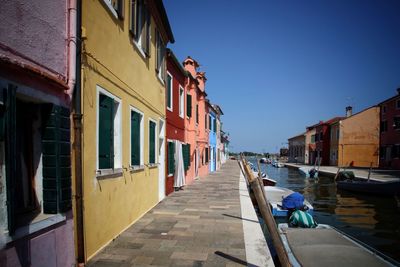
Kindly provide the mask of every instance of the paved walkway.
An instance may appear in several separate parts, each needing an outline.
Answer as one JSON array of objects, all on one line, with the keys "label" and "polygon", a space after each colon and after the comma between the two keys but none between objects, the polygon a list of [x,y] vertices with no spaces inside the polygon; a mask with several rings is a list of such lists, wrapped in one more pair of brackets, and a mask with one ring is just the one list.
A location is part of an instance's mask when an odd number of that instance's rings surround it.
[{"label": "paved walkway", "polygon": [[[384,182],[387,181],[395,181],[400,180],[400,171],[386,170],[381,170],[373,169],[370,175],[370,179]],[[359,178],[367,179],[368,177],[369,169],[367,168],[346,168],[347,171],[353,171],[356,177]],[[333,166],[321,166],[320,169],[320,173],[323,174],[330,176],[335,176],[337,172],[338,168],[339,167]],[[310,165],[297,164],[293,163],[286,163],[284,164],[288,167],[298,168],[303,167],[310,167]]]},{"label": "paved walkway", "polygon": [[170,195],[128,229],[89,262],[88,266],[98,267],[103,266],[196,266],[273,266],[272,261],[253,208],[250,204],[250,200],[236,161],[229,160],[220,170],[200,179],[193,184],[185,187],[185,190],[176,192]]}]

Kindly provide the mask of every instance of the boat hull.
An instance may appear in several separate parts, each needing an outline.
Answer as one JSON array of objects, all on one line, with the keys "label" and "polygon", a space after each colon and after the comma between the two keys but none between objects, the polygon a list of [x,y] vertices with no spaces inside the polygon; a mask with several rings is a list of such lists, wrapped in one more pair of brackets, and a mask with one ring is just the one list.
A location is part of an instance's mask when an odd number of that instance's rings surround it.
[{"label": "boat hull", "polygon": [[340,189],[355,192],[372,194],[383,195],[400,195],[400,181],[389,182],[385,182],[361,180],[347,180],[343,181],[337,181],[337,187]]}]

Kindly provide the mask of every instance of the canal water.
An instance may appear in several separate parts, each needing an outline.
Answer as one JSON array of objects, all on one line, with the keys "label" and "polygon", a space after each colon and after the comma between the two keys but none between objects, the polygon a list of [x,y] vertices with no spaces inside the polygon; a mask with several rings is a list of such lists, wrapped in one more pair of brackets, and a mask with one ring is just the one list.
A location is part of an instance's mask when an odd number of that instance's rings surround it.
[{"label": "canal water", "polygon": [[[289,168],[277,168],[273,167],[269,164],[261,164],[261,170],[267,173],[269,177],[277,181],[277,186],[284,187],[302,193],[307,200],[314,206],[314,218],[318,223],[331,225],[382,253],[400,262],[400,200],[397,200],[393,197],[386,197],[358,194],[337,189],[333,179],[328,177],[320,177],[317,179],[306,178],[301,175],[298,170]],[[256,160],[251,160],[257,166]]]}]

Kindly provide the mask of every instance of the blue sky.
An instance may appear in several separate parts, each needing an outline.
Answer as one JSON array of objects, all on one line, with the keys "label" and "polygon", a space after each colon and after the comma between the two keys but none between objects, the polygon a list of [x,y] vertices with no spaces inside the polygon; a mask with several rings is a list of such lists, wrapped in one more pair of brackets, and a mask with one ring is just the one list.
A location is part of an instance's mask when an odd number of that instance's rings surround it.
[{"label": "blue sky", "polygon": [[175,43],[169,45],[181,62],[189,55],[201,64],[200,70],[206,72],[207,79],[206,90],[211,102],[220,105],[225,115],[222,118],[224,130],[230,133],[232,151],[275,152],[286,143],[288,138],[305,131],[305,127],[336,116],[343,116],[347,105],[353,106],[353,112],[357,112],[395,95],[400,83],[400,1],[362,1],[356,0],[320,1],[216,0],[191,1],[183,0],[163,0],[175,38]]}]

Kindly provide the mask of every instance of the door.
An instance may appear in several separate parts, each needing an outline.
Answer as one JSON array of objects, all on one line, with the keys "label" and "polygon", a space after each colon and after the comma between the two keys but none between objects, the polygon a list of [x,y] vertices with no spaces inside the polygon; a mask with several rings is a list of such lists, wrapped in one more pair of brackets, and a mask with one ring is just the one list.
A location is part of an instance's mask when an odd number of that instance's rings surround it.
[{"label": "door", "polygon": [[160,201],[165,198],[166,181],[165,180],[165,163],[166,165],[165,158],[165,125],[164,120],[160,119],[159,122],[159,136],[158,140],[159,144],[159,152],[158,158],[159,166],[159,201]]}]

